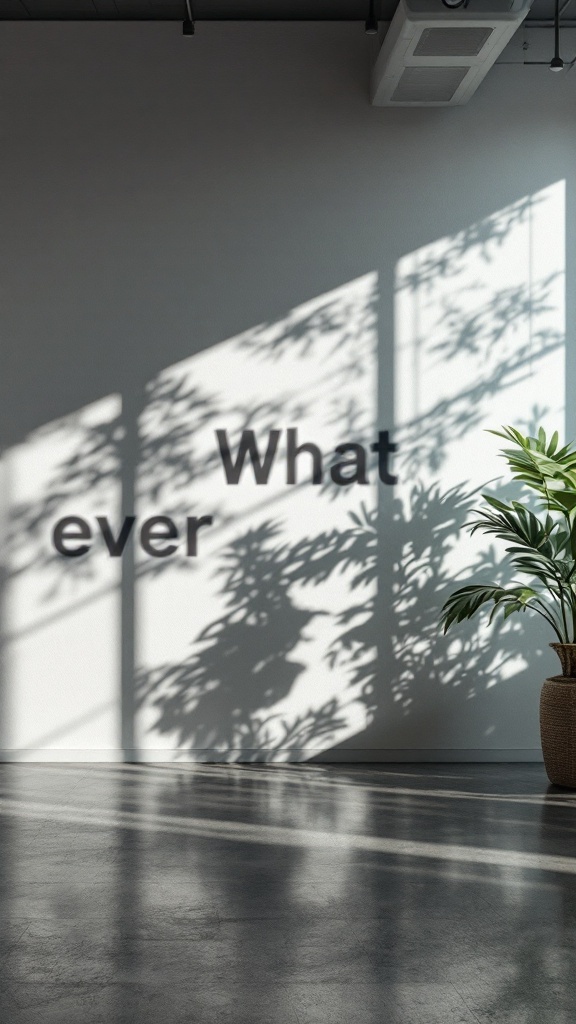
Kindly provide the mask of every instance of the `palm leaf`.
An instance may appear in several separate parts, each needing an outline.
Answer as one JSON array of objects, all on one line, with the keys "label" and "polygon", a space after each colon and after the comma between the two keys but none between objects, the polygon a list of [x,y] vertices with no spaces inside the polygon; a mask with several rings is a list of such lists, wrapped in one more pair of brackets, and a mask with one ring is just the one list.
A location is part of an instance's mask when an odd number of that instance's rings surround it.
[{"label": "palm leaf", "polygon": [[483,606],[492,604],[490,621],[501,611],[505,619],[513,613],[530,609],[545,618],[562,643],[574,642],[576,638],[576,450],[573,443],[558,448],[559,438],[556,430],[549,439],[541,426],[535,436],[525,435],[512,426],[504,426],[499,430],[489,431],[514,446],[502,449],[500,453],[507,463],[513,478],[536,494],[539,508],[535,511],[518,500],[505,501],[488,494],[482,495],[487,507],[473,510],[473,518],[467,525],[471,534],[478,532],[495,537],[504,542],[512,572],[529,578],[529,585],[513,584],[508,588],[494,584],[469,584],[456,590],[443,605],[441,620],[445,633],[453,624],[473,617]]},{"label": "palm leaf", "polygon": [[507,606],[513,611],[525,609],[530,600],[538,598],[538,593],[533,588],[522,586],[507,589],[494,584],[469,584],[459,589],[448,598],[443,606],[441,620],[445,634],[454,622],[460,622],[472,618],[481,607],[489,602],[493,602],[494,606],[491,618],[500,607]]}]

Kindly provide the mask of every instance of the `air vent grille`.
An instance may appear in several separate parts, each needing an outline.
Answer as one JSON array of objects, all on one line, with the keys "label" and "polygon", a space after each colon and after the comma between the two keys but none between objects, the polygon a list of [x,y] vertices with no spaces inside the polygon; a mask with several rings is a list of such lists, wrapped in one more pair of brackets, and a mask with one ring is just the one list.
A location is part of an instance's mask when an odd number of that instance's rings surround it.
[{"label": "air vent grille", "polygon": [[516,32],[529,11],[532,0],[472,0],[465,6],[452,7],[437,0],[396,0],[396,9],[380,50],[371,77],[371,100],[377,106],[398,105],[424,106],[459,105],[467,103]]},{"label": "air vent grille", "polygon": [[392,102],[405,103],[446,103],[450,101],[470,69],[466,67],[433,67],[411,66],[405,68],[391,98]]},{"label": "air vent grille", "polygon": [[437,28],[426,28],[421,34],[413,53],[417,57],[469,57],[478,55],[492,34],[493,29],[488,27],[441,27]]}]

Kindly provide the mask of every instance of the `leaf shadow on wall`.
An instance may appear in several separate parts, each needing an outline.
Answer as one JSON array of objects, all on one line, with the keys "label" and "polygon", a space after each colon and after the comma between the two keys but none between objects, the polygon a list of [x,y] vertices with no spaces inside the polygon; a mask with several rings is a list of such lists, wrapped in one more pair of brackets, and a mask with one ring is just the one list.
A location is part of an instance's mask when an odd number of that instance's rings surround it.
[{"label": "leaf shadow on wall", "polygon": [[[530,215],[535,200],[526,200],[462,233],[398,282],[398,289],[434,295],[439,281],[453,281],[452,296],[436,314],[437,358],[448,367],[464,351],[476,360],[476,378],[404,424],[396,437],[400,450],[396,472],[413,483],[402,499],[393,500],[385,523],[377,510],[361,503],[362,488],[358,487],[358,511],[346,515],[344,525],[290,541],[279,509],[265,505],[258,520],[223,549],[215,570],[225,611],[192,638],[190,654],[176,663],[139,667],[134,656],[123,661],[124,716],[131,717],[129,737],[137,710],[153,709],[148,736],[172,737],[173,748],[211,750],[215,756],[259,760],[298,751],[327,751],[342,743],[364,745],[349,720],[350,708],[360,709],[369,735],[386,734],[425,703],[430,731],[434,729],[430,706],[445,714],[437,697],[451,689],[455,701],[476,700],[489,721],[495,685],[522,672],[516,666],[521,621],[496,625],[491,633],[477,623],[462,629],[456,644],[438,635],[439,610],[453,582],[451,556],[478,495],[465,484],[448,488],[425,480],[441,472],[449,446],[479,430],[490,400],[535,373],[549,354],[564,345],[561,333],[547,325],[525,334],[526,323],[537,323],[553,304],[554,274],[536,282],[492,288],[489,298],[475,281],[458,284],[458,269],[466,254],[477,259],[479,278],[495,252]],[[195,451],[196,432],[217,427],[233,410],[240,430],[254,428],[261,436],[280,423],[296,422],[314,406],[314,395],[281,395],[256,407],[239,403],[229,408],[176,369],[123,399],[122,410],[101,424],[75,424],[80,436],[75,449],[55,469],[38,500],[13,506],[10,543],[14,574],[35,573],[43,582],[43,601],[47,606],[64,590],[73,597],[95,570],[91,559],[63,560],[46,541],[52,524],[70,503],[88,494],[95,510],[111,485],[121,482],[126,512],[135,499],[157,505],[174,518],[195,513],[187,495],[188,484],[207,479],[217,466],[217,452],[209,459]],[[339,375],[362,373],[345,305],[335,300],[319,302],[314,312],[290,319],[273,334],[257,331],[239,343],[245,359],[281,361],[285,352],[296,353],[303,363],[326,336],[335,337],[334,350],[340,349]],[[308,632],[321,617],[331,617],[333,627],[323,660],[338,681],[336,696],[319,702],[312,692],[296,711],[282,707],[304,673]],[[149,559],[132,566],[123,565],[122,587],[132,617],[138,581],[177,569],[194,573],[194,560]],[[372,440],[378,424],[368,421],[357,399],[326,409],[326,422],[345,424],[359,442]],[[336,615],[305,595],[340,573],[350,594],[345,612]],[[501,580],[503,568],[493,548],[472,557],[461,575]],[[344,491],[328,484],[318,490],[332,501]],[[496,358],[484,364],[483,353],[488,347]],[[375,297],[365,317],[376,315]],[[124,642],[131,624],[123,617]],[[537,420],[546,410],[531,412]]]},{"label": "leaf shadow on wall", "polygon": [[[368,724],[364,736],[379,738],[374,745],[354,734],[344,741],[348,747],[395,745],[402,721],[423,713],[430,734],[446,711],[446,690],[455,703],[473,700],[487,729],[493,728],[495,687],[521,678],[526,666],[519,660],[523,622],[496,623],[490,631],[478,622],[462,626],[456,640],[438,635],[439,611],[455,579],[451,557],[479,495],[467,484],[445,488],[428,478],[441,474],[450,446],[480,430],[491,400],[534,376],[550,354],[563,347],[563,336],[546,315],[555,311],[557,274],[485,287],[482,271],[518,229],[524,229],[540,200],[531,196],[452,239],[439,250],[423,255],[416,270],[401,275],[397,290],[434,298],[440,282],[449,282],[452,291],[435,312],[433,355],[448,368],[464,352],[476,365],[475,377],[406,422],[397,436],[400,448],[398,471],[402,479],[415,481],[402,499],[392,500],[384,524],[381,513],[365,507],[349,516],[345,527],[322,532],[290,546],[282,539],[282,522],[267,520],[238,539],[223,556],[221,594],[228,611],[195,639],[190,657],[176,669],[166,666],[139,676],[138,691],[142,704],[151,700],[157,714],[154,730],[176,736],[181,747],[243,752],[243,759],[282,756],[301,750],[336,748],[346,727],[346,695],[362,707]],[[314,694],[298,716],[286,722],[274,705],[286,696],[304,668],[293,653],[314,616],[321,615],[298,604],[322,581],[338,573],[345,574],[350,598],[347,609],[336,618],[337,634],[324,651],[327,664],[345,683],[339,698],[314,707]],[[277,361],[293,344],[302,346],[302,359],[312,352],[311,328],[322,334],[323,323],[305,321],[267,347],[251,340],[247,350]],[[501,553],[493,546],[470,555],[459,576],[504,581]],[[478,267],[478,279],[458,281],[463,261],[472,257]],[[524,425],[531,430],[547,409],[532,409]],[[344,420],[354,427],[357,409],[349,406]],[[510,489],[492,484],[491,492],[504,496]],[[324,489],[333,500],[340,491],[325,484]],[[382,642],[386,624],[391,634]]]}]

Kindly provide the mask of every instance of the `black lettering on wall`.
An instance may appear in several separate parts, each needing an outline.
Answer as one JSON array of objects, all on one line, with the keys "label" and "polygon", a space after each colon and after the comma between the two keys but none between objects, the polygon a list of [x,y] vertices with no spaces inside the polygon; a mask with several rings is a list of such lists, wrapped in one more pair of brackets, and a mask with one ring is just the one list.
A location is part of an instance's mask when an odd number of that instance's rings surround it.
[{"label": "black lettering on wall", "polygon": [[107,517],[96,517],[103,537],[109,552],[112,557],[121,557],[125,548],[127,541],[135,521],[135,516],[126,516],[123,521],[118,537],[114,539]]},{"label": "black lettering on wall", "polygon": [[313,470],[312,477],[312,484],[317,485],[321,484],[323,472],[322,465],[322,454],[318,446],[312,443],[304,443],[298,446],[297,439],[297,428],[289,428],[287,431],[287,484],[296,484],[296,458],[303,453],[309,453],[312,457]]},{"label": "black lettering on wall", "polygon": [[389,472],[389,455],[397,451],[397,445],[389,441],[389,431],[379,431],[378,438],[378,442],[371,445],[371,450],[378,453],[379,457],[379,477],[382,482],[389,485],[395,485],[398,481],[398,477]]},{"label": "black lettering on wall", "polygon": [[255,431],[243,429],[235,462],[232,458],[226,430],[216,430],[219,450],[228,484],[238,485],[247,455],[249,455],[257,485],[262,485],[267,483],[275,456],[280,434],[280,430],[270,430],[265,456],[262,458],[255,440]]},{"label": "black lettering on wall", "polygon": [[197,536],[199,529],[203,526],[208,526],[213,524],[213,517],[208,515],[199,517],[187,517],[187,555],[193,557],[197,556]]},{"label": "black lettering on wall", "polygon": [[146,553],[153,557],[162,558],[174,554],[177,549],[177,544],[169,544],[161,548],[157,544],[163,544],[168,540],[178,539],[178,531],[172,519],[167,516],[157,515],[149,518],[142,524],[140,536],[141,546]]},{"label": "black lettering on wall", "polygon": [[78,557],[88,553],[91,544],[80,544],[71,548],[69,544],[84,540],[91,540],[92,534],[89,524],[82,517],[72,516],[65,516],[55,524],[52,537],[54,546],[59,553],[67,557]]},{"label": "black lettering on wall", "polygon": [[[346,455],[349,451],[353,457],[337,463],[331,468],[331,477],[334,483],[343,486],[354,483],[358,483],[364,485],[368,484],[366,464],[366,451],[362,445],[354,443],[338,444],[335,449],[336,453],[340,455]],[[353,470],[345,475],[343,470]]]}]

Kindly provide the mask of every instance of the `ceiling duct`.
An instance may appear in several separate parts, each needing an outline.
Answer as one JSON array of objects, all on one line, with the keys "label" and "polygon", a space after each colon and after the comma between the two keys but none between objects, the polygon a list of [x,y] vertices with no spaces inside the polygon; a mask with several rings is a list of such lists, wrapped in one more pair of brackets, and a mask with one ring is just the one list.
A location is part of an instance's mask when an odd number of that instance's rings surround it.
[{"label": "ceiling duct", "polygon": [[423,106],[462,105],[468,101],[526,16],[532,0],[469,0],[468,6],[450,10],[439,0],[401,0],[386,35],[372,74],[372,104],[380,106]]}]

